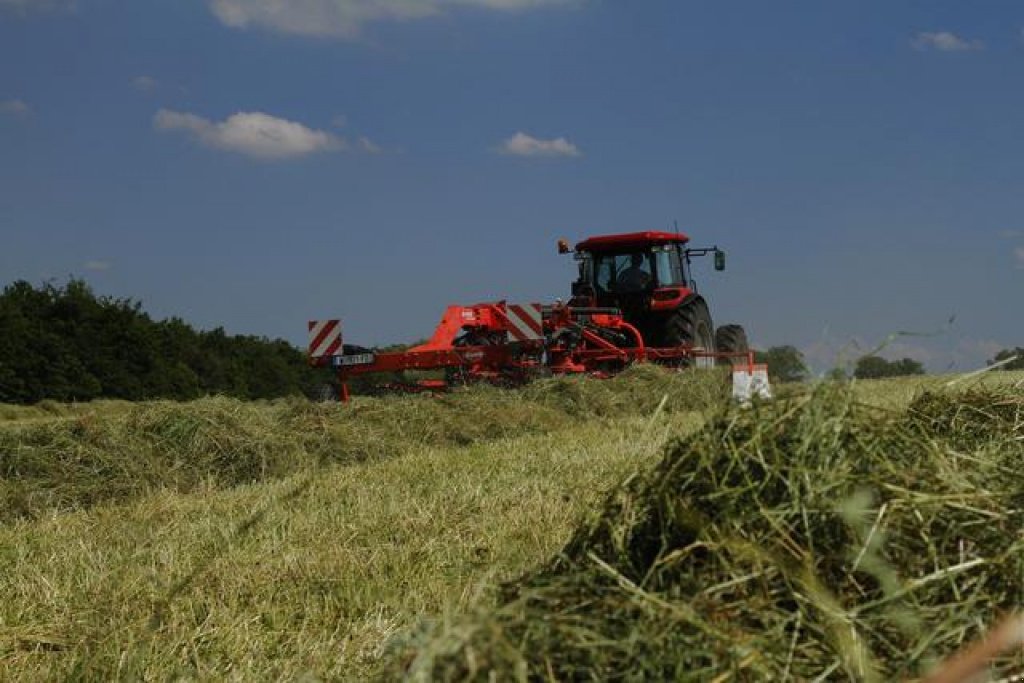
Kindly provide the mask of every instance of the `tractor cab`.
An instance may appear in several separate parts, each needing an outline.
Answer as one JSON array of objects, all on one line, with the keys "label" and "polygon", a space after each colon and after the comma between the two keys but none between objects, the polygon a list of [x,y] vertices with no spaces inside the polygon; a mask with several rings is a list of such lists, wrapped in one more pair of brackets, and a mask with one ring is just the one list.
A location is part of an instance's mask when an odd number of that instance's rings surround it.
[{"label": "tractor cab", "polygon": [[679,335],[667,333],[667,318],[697,298],[697,289],[690,272],[691,256],[715,253],[715,270],[724,270],[724,253],[716,247],[695,249],[688,248],[689,237],[683,233],[647,231],[591,237],[580,242],[572,250],[565,241],[559,241],[559,252],[565,253],[573,252],[579,266],[579,277],[573,284],[570,306],[584,308],[593,307],[619,309],[627,321],[639,329],[648,343],[678,344]]},{"label": "tractor cab", "polygon": [[690,241],[686,234],[649,231],[593,237],[579,242],[572,251],[564,241],[558,244],[561,253],[573,251],[579,264],[579,278],[573,285],[572,294],[578,305],[622,307],[622,303],[638,299],[649,300],[653,304],[660,301],[678,301],[683,289],[693,292],[697,290],[690,276],[690,256],[715,252],[715,270],[724,270],[724,253],[716,248],[688,249],[685,245]]},{"label": "tractor cab", "polygon": [[689,280],[684,250],[688,237],[682,234],[653,232],[642,232],[590,238],[577,244],[575,251],[580,267],[580,276],[573,289],[573,297],[590,298],[593,305],[626,308],[633,308],[638,301],[654,298],[656,291],[659,298],[677,298],[679,288],[686,288]]}]

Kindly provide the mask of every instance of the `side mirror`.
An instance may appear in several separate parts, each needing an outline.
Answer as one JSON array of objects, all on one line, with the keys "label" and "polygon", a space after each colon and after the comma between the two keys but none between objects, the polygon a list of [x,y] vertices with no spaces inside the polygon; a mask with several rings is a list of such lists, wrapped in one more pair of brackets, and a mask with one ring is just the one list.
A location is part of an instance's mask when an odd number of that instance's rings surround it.
[{"label": "side mirror", "polygon": [[717,271],[725,271],[725,252],[720,250],[716,249],[714,253],[714,269]]},{"label": "side mirror", "polygon": [[559,254],[565,254],[570,253],[571,250],[568,243],[565,239],[559,239],[557,243],[558,251]]}]

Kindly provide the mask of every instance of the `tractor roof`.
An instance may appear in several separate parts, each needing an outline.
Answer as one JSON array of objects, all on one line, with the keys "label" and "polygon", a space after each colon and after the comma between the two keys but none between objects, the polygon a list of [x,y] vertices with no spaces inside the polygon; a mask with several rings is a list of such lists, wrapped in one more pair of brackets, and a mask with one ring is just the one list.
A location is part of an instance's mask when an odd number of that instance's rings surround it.
[{"label": "tractor roof", "polygon": [[676,243],[683,244],[689,241],[689,237],[683,233],[656,231],[639,232],[607,235],[588,238],[576,244],[576,251],[609,251],[632,247],[644,247],[669,243]]}]

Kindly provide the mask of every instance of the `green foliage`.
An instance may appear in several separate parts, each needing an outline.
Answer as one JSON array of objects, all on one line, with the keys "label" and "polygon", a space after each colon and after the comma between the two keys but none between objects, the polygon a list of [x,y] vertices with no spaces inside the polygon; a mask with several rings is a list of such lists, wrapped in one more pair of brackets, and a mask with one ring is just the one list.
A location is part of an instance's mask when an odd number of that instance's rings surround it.
[{"label": "green foliage", "polygon": [[989,361],[989,365],[1013,358],[1013,360],[998,369],[1010,371],[1011,370],[1024,370],[1024,348],[1020,347],[1016,347],[1012,349],[1006,349],[999,351],[991,361]]},{"label": "green foliage", "polygon": [[926,374],[923,365],[919,362],[909,358],[905,358],[895,361],[889,361],[876,355],[870,355],[859,358],[853,371],[856,379],[872,379]]},{"label": "green foliage", "polygon": [[830,381],[839,382],[847,381],[849,377],[845,368],[841,367],[835,367],[825,372],[825,378]]},{"label": "green foliage", "polygon": [[85,282],[73,279],[63,287],[48,283],[37,288],[22,280],[5,287],[0,302],[0,402],[33,403],[44,399],[83,401],[101,398],[136,400],[155,398],[190,399],[209,394],[226,394],[242,398],[268,398],[310,391],[324,376],[307,365],[303,353],[286,342],[251,336],[228,336],[222,328],[200,333],[178,318],[155,322],[132,300],[96,296]]},{"label": "green foliage", "polygon": [[808,370],[802,354],[798,349],[790,345],[771,347],[765,351],[757,351],[755,355],[756,363],[767,363],[770,376],[777,381],[788,382],[795,382],[804,380],[808,375]]}]

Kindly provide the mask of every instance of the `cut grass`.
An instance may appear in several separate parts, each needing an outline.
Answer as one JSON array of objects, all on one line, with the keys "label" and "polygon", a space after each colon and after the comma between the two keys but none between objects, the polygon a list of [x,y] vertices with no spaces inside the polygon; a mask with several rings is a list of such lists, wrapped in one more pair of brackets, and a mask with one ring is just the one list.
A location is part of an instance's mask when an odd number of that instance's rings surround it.
[{"label": "cut grass", "polygon": [[518,575],[557,550],[606,488],[656,457],[667,430],[693,429],[701,418],[681,414],[652,423],[645,417],[589,424],[551,434],[509,438],[457,448],[417,447],[398,458],[337,467],[227,491],[207,490],[185,495],[167,490],[125,505],[100,505],[88,510],[0,528],[0,679],[51,680],[68,677],[87,680],[233,678],[241,680],[295,679],[307,673],[327,679],[364,680],[376,666],[387,639],[431,615],[460,612],[480,598],[489,601],[490,586]]},{"label": "cut grass", "polygon": [[[1021,575],[1007,563],[1022,555],[1020,462],[1019,418],[988,400],[918,402],[914,424],[905,421],[904,409],[922,389],[888,381],[827,388],[840,402],[823,404],[797,387],[792,402],[724,413],[706,430],[671,447],[658,465],[666,437],[694,433],[704,417],[690,409],[722,405],[723,383],[641,369],[615,382],[558,381],[511,393],[479,388],[438,399],[419,397],[359,400],[349,409],[287,401],[256,405],[216,399],[187,404],[146,404],[88,419],[84,436],[66,431],[83,416],[0,428],[18,457],[65,457],[74,466],[41,470],[36,492],[63,485],[80,490],[59,502],[45,497],[0,530],[0,680],[222,679],[251,680],[299,679],[356,680],[414,674],[440,678],[513,678],[524,670],[538,677],[671,675],[677,662],[663,646],[678,635],[686,652],[733,658],[719,672],[743,681],[767,671],[782,679],[810,671],[848,678],[844,651],[859,652],[822,615],[849,616],[874,663],[878,636],[901,644],[900,613],[924,626],[908,653],[918,667],[976,633],[992,615],[998,584],[1007,604],[1020,600]],[[831,518],[826,535],[810,534],[819,561],[884,599],[875,612],[850,616],[846,583],[805,583],[776,559],[793,549],[777,529],[800,530],[802,511]],[[854,495],[793,496],[805,485],[777,476],[771,496],[750,474],[756,458],[813,472],[807,492],[849,471],[856,452],[880,469],[857,480]],[[719,550],[708,546],[699,573],[689,564],[695,556],[665,551],[684,527],[641,523],[650,509],[677,525],[687,509],[720,517]],[[662,558],[651,579],[628,547],[644,528],[659,530],[652,557]],[[904,543],[908,528],[917,540],[966,538],[921,549],[911,571],[890,552]],[[902,452],[876,447],[894,422],[922,437]],[[787,620],[779,621],[776,600],[794,585],[809,586]],[[713,453],[744,453],[725,478]],[[133,481],[145,480],[113,496],[102,493],[103,484]],[[989,557],[992,541],[1005,544],[1005,555],[981,566],[970,562]],[[735,504],[735,481],[750,481],[742,494],[758,505]],[[702,480],[730,484],[702,492],[688,487]],[[655,506],[646,493],[660,484],[665,494]],[[892,598],[892,575],[907,592]],[[973,487],[999,495],[970,497]],[[674,495],[692,493],[690,509]],[[693,631],[707,622],[720,631]],[[915,494],[905,503],[898,487]],[[650,656],[628,659],[645,647]]]},{"label": "cut grass", "polygon": [[1006,371],[998,370],[977,374],[969,373],[919,376],[863,380],[855,380],[850,383],[856,397],[863,402],[873,405],[897,409],[904,408],[923,392],[957,392],[972,389],[988,389],[1000,391],[1024,391],[1024,371]]},{"label": "cut grass", "polygon": [[134,404],[128,401],[114,400],[100,400],[83,403],[62,403],[50,400],[45,400],[33,405],[0,404],[0,424],[7,422],[27,422],[86,416],[107,415],[128,411]]},{"label": "cut grass", "polygon": [[[863,405],[846,386],[825,384],[809,395],[744,411],[725,411],[698,433],[674,444],[657,466],[611,494],[598,518],[583,526],[549,566],[507,585],[498,607],[427,630],[412,646],[399,650],[390,674],[407,674],[417,680],[478,680],[520,678],[567,680],[772,680],[829,677],[868,681],[897,680],[921,675],[944,653],[977,634],[983,624],[1024,601],[1024,492],[1018,476],[1024,464],[1024,394],[975,389],[964,393],[921,393],[906,410],[890,411]],[[1022,672],[1024,656],[1002,659],[992,670],[1004,676]]]},{"label": "cut grass", "polygon": [[480,386],[441,396],[363,398],[347,406],[311,403],[300,398],[258,404],[225,398],[211,398],[188,403],[154,402],[106,414],[83,414],[67,419],[0,424],[0,522],[90,506],[99,502],[129,499],[157,489],[191,490],[233,486],[301,472],[327,464],[346,464],[396,456],[420,446],[464,446],[522,434],[543,434],[570,427],[584,420],[650,414],[667,395],[663,409],[669,413],[717,406],[727,398],[727,385],[724,373],[672,373],[651,366],[634,369],[617,378],[601,382],[569,378],[540,381],[518,392]]}]

